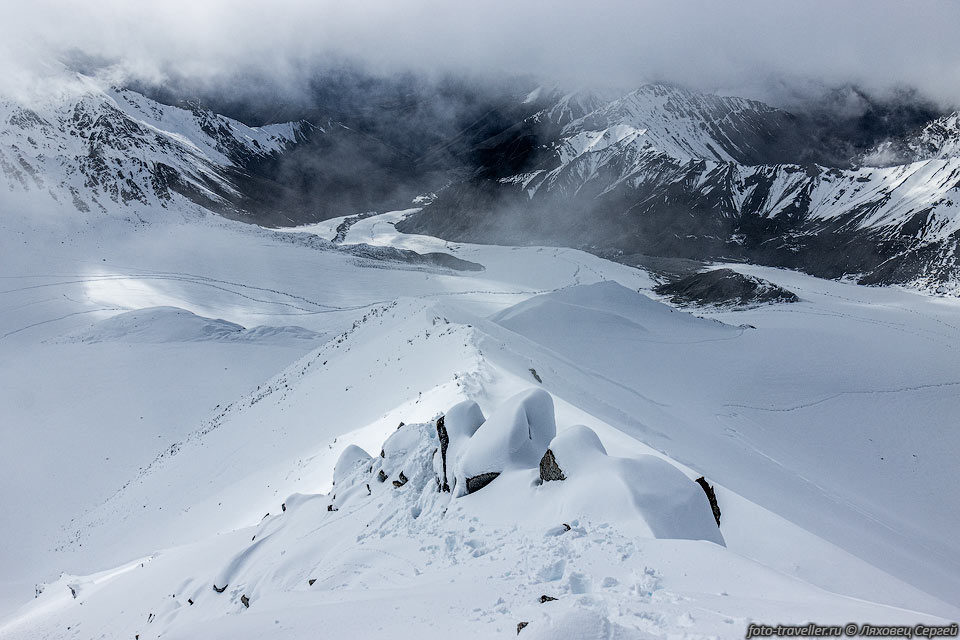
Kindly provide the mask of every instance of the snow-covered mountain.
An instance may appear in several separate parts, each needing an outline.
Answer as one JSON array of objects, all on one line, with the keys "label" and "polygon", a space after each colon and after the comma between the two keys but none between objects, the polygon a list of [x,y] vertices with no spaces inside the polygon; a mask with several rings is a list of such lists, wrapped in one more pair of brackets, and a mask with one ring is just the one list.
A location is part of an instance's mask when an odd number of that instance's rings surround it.
[{"label": "snow-covered mountain", "polygon": [[[755,101],[710,95],[662,85],[647,85],[630,92],[563,91],[540,88],[509,102],[494,102],[477,118],[477,108],[439,123],[434,112],[407,119],[408,106],[367,108],[372,113],[347,124],[332,116],[351,118],[345,105],[334,115],[311,111],[313,120],[251,127],[196,104],[169,107],[130,90],[102,87],[82,75],[54,97],[28,104],[10,100],[0,103],[0,186],[6,194],[42,193],[76,209],[102,214],[115,205],[154,212],[176,200],[242,219],[288,225],[390,205],[406,205],[413,196],[446,184],[432,204],[402,223],[402,228],[454,239],[511,243],[520,234],[528,241],[574,246],[629,261],[632,254],[701,260],[732,259],[800,269],[826,278],[854,277],[867,284],[906,284],[930,291],[958,291],[960,279],[960,115],[937,118],[912,134],[881,142],[842,167],[795,161],[810,144],[802,124],[791,114]],[[390,136],[391,122],[410,139],[422,130],[423,144],[400,149]],[[363,92],[352,99],[363,105]]]},{"label": "snow-covered mountain", "polygon": [[62,203],[71,203],[80,212],[108,213],[126,205],[163,208],[190,200],[215,211],[236,211],[242,196],[236,177],[253,161],[279,153],[305,139],[314,127],[306,122],[251,127],[198,106],[188,109],[163,105],[134,92],[122,89],[103,89],[87,78],[78,75],[62,92],[28,104],[0,99],[0,189],[10,192],[37,192]]},{"label": "snow-covered mountain", "polygon": [[[612,252],[705,259],[731,258],[802,269],[826,277],[856,276],[866,283],[907,283],[929,289],[956,289],[960,273],[960,138],[956,114],[931,123],[915,136],[883,143],[861,156],[859,169],[790,163],[805,143],[792,115],[757,102],[701,94],[653,84],[618,98],[566,123],[558,119],[572,96],[550,96],[554,102],[528,118],[528,128],[539,128],[541,140],[527,155],[525,170],[466,182],[445,191],[431,207],[405,223],[405,230],[429,232],[450,238],[506,242],[518,224],[528,238]],[[498,148],[510,147],[510,140],[502,136],[494,142]]]}]

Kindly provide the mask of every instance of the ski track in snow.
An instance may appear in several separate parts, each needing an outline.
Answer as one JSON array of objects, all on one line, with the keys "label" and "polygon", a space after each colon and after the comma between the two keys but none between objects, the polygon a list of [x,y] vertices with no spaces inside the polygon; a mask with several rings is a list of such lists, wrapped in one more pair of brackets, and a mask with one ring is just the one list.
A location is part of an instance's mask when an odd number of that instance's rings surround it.
[{"label": "ski track in snow", "polygon": [[792,412],[816,406],[844,396],[859,395],[874,395],[907,393],[921,390],[960,386],[960,381],[952,381],[889,389],[879,389],[842,391],[817,400],[786,407],[765,407],[742,404],[726,403],[722,406],[733,408],[743,408],[771,412]]}]

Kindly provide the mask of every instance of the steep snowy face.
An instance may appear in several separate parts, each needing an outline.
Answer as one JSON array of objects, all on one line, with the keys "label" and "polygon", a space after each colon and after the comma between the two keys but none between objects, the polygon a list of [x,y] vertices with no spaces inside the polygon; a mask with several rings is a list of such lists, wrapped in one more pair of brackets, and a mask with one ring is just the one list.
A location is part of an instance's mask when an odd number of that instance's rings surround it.
[{"label": "steep snowy face", "polygon": [[[868,284],[908,284],[931,290],[950,291],[960,286],[960,113],[935,120],[914,136],[886,142],[857,159],[858,168],[839,168],[799,162],[808,143],[792,115],[755,101],[699,94],[670,87],[649,85],[611,101],[563,125],[546,117],[554,113],[573,115],[566,96],[537,116],[551,124],[539,130],[543,143],[530,154],[522,172],[496,176],[496,184],[476,180],[451,187],[429,206],[400,225],[400,229],[462,240],[510,243],[518,228],[526,241],[571,245],[603,252],[703,259],[731,258],[799,269],[824,277],[856,276]],[[508,140],[498,140],[499,149],[512,149]]]},{"label": "steep snowy face", "polygon": [[215,210],[232,209],[240,194],[233,177],[250,162],[276,154],[302,140],[312,127],[303,122],[253,128],[200,107],[186,109],[163,105],[134,92],[121,89],[104,90],[80,76],[70,91],[35,105],[0,100],[0,189],[16,192],[35,192],[72,205],[81,212],[104,212],[128,205],[165,206],[183,197]]},{"label": "steep snowy face", "polygon": [[646,85],[635,91],[599,108],[566,126],[562,132],[567,144],[561,153],[573,158],[587,150],[593,150],[610,140],[626,141],[682,161],[694,159],[727,162],[756,163],[764,153],[757,141],[772,137],[790,116],[786,113],[761,103],[743,99],[696,93],[662,85]]},{"label": "steep snowy face", "polygon": [[792,115],[754,101],[697,93],[662,85],[645,85],[631,93],[615,97],[598,93],[581,92],[555,97],[557,102],[531,118],[556,128],[552,139],[546,142],[541,153],[542,162],[532,173],[506,178],[506,182],[522,185],[531,195],[540,189],[574,197],[586,187],[593,194],[607,191],[625,180],[648,179],[664,172],[675,172],[688,163],[702,161],[753,164],[769,161],[775,151],[775,144],[789,128]]}]

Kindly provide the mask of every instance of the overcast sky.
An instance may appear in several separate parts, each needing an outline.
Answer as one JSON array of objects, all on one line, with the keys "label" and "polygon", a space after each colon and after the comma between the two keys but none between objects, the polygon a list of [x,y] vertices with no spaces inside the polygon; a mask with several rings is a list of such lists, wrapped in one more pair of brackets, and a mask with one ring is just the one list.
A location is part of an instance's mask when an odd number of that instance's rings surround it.
[{"label": "overcast sky", "polygon": [[202,79],[236,71],[267,71],[283,78],[302,67],[324,62],[332,56],[358,59],[385,73],[408,68],[431,71],[465,70],[482,74],[530,73],[570,85],[630,87],[650,80],[665,80],[704,90],[743,95],[776,102],[823,85],[858,84],[876,93],[909,86],[948,106],[960,106],[960,2],[943,0],[769,0],[681,1],[570,0],[538,1],[376,0],[204,0],[128,1],[3,0],[0,34],[0,82],[10,88],[28,84],[44,74],[42,62],[74,49],[120,62],[118,72],[159,80],[170,70]]}]

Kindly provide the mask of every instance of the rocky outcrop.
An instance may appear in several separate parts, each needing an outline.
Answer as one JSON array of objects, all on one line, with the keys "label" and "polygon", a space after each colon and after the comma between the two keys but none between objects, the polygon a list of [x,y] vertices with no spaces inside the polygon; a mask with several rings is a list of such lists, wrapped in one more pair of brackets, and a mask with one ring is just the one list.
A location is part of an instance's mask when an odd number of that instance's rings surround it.
[{"label": "rocky outcrop", "polygon": [[700,485],[706,495],[716,522],[717,526],[720,526],[721,513],[713,486],[708,484],[703,475],[695,480],[695,482]]},{"label": "rocky outcrop", "polygon": [[491,472],[487,473],[483,473],[466,479],[467,494],[474,493],[484,488],[501,474],[498,472]]},{"label": "rocky outcrop", "polygon": [[550,481],[561,481],[565,479],[563,472],[557,462],[552,450],[548,449],[539,463],[540,477],[541,481],[545,482]]},{"label": "rocky outcrop", "polygon": [[655,288],[656,293],[670,297],[671,302],[680,305],[705,305],[746,307],[764,304],[787,303],[799,302],[799,298],[796,294],[764,279],[739,273],[728,268],[721,268],[687,276],[675,281],[662,284]]}]

